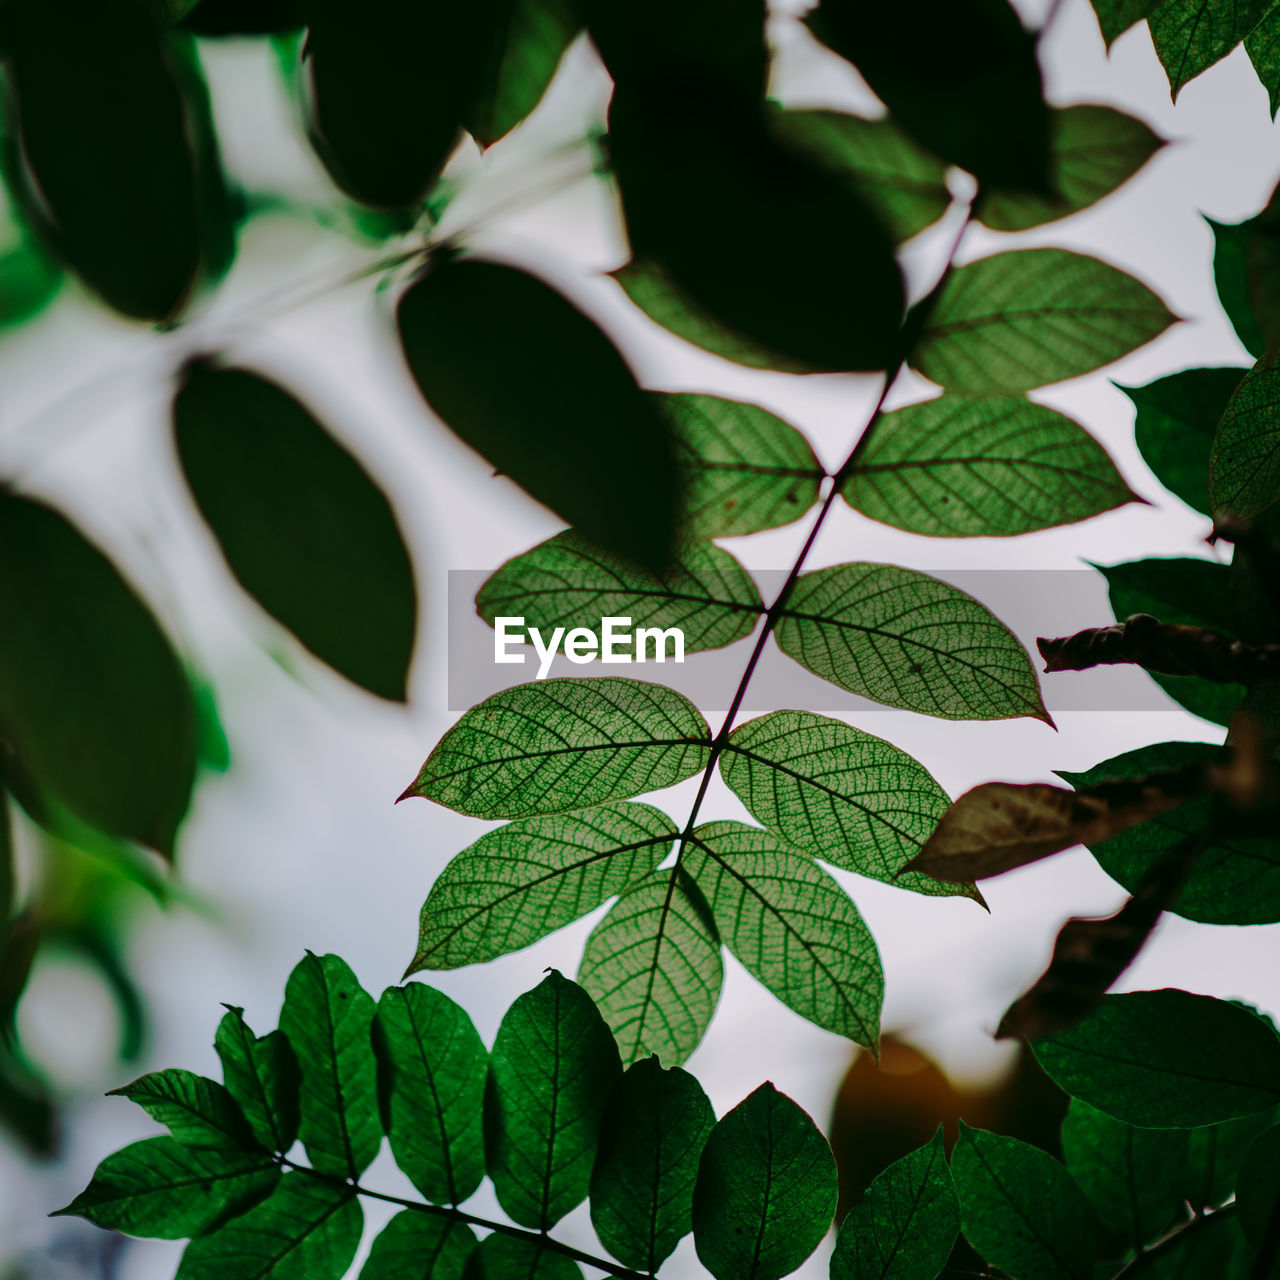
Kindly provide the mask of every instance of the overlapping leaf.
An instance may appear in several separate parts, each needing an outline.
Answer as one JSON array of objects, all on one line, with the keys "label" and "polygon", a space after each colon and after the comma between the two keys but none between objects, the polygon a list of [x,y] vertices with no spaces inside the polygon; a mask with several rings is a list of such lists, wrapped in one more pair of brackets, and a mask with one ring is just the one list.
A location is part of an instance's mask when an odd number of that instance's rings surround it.
[{"label": "overlapping leaf", "polygon": [[217,1030],[214,1046],[222,1065],[224,1084],[243,1112],[258,1142],[269,1150],[283,1152],[290,1148],[297,1136],[299,1121],[299,1068],[296,1056],[286,1037],[278,1030],[256,1038],[244,1020],[242,1009],[230,1005]]},{"label": "overlapping leaf", "polygon": [[484,1239],[472,1255],[465,1274],[467,1280],[582,1280],[582,1271],[570,1258],[555,1250],[526,1239],[495,1232]]},{"label": "overlapping leaf", "polygon": [[1165,0],[1151,12],[1148,19],[1154,46],[1168,77],[1172,97],[1175,101],[1186,84],[1229,53],[1247,36],[1270,5],[1271,0],[1240,0],[1226,5],[1214,0]]},{"label": "overlapping leaf", "polygon": [[255,1139],[243,1112],[228,1090],[217,1082],[180,1068],[150,1073],[110,1093],[130,1099],[161,1124],[166,1125],[175,1139],[187,1146],[237,1150],[254,1148]]},{"label": "overlapping leaf", "polygon": [[359,1280],[403,1280],[404,1276],[419,1275],[435,1280],[465,1280],[468,1262],[476,1249],[476,1238],[470,1226],[406,1208],[391,1219],[374,1240],[368,1257],[359,1274]]},{"label": "overlapping leaf", "polygon": [[1211,511],[1216,521],[1254,518],[1280,497],[1280,417],[1276,414],[1280,401],[1280,368],[1269,359],[1264,359],[1244,377],[1228,404],[1215,435],[1210,457],[1208,484]]}]

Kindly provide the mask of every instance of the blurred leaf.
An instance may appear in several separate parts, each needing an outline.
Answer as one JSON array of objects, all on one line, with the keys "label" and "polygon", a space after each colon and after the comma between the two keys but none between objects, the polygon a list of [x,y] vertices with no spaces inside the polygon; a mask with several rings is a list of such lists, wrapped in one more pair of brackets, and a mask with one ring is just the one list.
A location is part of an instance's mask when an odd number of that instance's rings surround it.
[{"label": "blurred leaf", "polygon": [[840,492],[851,506],[871,518],[908,532],[936,536],[1008,536],[1079,521],[1136,500],[1102,445],[1074,420],[1020,397],[993,396],[976,398],[945,395],[886,413],[876,421]]},{"label": "blurred leaf", "polygon": [[965,1237],[986,1260],[1020,1280],[1091,1280],[1095,1256],[1093,1218],[1089,1205],[1065,1168],[1049,1154],[1027,1143],[974,1128],[961,1121],[951,1167],[959,1200]]},{"label": "blurred leaf", "polygon": [[477,1190],[484,1173],[484,1139],[482,1122],[488,1054],[467,1014],[445,995],[424,984],[388,988],[379,999],[373,1041],[379,1063],[379,1088],[386,1130],[395,1161],[425,1198],[437,1204],[457,1205]]},{"label": "blurred leaf", "polygon": [[1269,1231],[1277,1230],[1272,1223],[1280,1218],[1280,1124],[1263,1131],[1249,1146],[1240,1165],[1237,1194],[1240,1224],[1245,1234],[1256,1248],[1261,1248]]},{"label": "blurred leaf", "polygon": [[841,721],[807,712],[777,711],[742,724],[732,731],[720,760],[721,776],[752,816],[792,846],[841,868],[921,893],[948,895],[967,891],[913,874],[898,876],[906,862],[918,852],[948,806],[948,796],[922,765],[893,745]]},{"label": "blurred leaf", "polygon": [[673,1066],[683,1062],[700,1043],[715,1011],[724,978],[720,942],[709,907],[699,888],[680,867],[655,872],[631,883],[588,937],[577,977],[618,1040],[624,1066],[654,1054]]},{"label": "blurred leaf", "polygon": [[1153,1260],[1153,1265],[1145,1269],[1146,1280],[1248,1280],[1252,1261],[1250,1248],[1234,1215],[1204,1219],[1195,1230],[1187,1230],[1179,1234],[1164,1253]]},{"label": "blurred leaf", "polygon": [[1148,343],[1176,321],[1163,302],[1143,283],[1099,259],[1058,248],[1031,248],[992,255],[954,269],[946,279],[926,319],[911,362],[920,373],[950,390],[1019,393],[1097,370]]},{"label": "blurred leaf", "polygon": [[[669,569],[656,573],[601,549],[575,530],[567,530],[504,563],[485,582],[475,597],[477,614],[492,627],[499,617],[516,617],[550,637],[555,628],[582,629],[594,635],[603,652],[602,620],[608,617],[630,619],[632,628],[680,628],[686,654],[724,647],[752,633],[764,611],[757,586],[745,568],[726,551],[709,542],[688,542],[677,549]],[[638,660],[642,642],[636,638],[633,656],[629,637],[617,651],[627,660]]]},{"label": "blurred leaf", "polygon": [[716,822],[697,828],[683,864],[705,894],[721,938],[743,965],[789,1008],[825,1029],[877,1052],[885,976],[873,937],[852,901],[840,886],[810,858],[785,846],[777,837],[737,822]]},{"label": "blurred leaf", "polygon": [[653,1275],[692,1227],[692,1204],[700,1157],[716,1121],[713,1109],[696,1078],[677,1068],[663,1069],[655,1055],[629,1066],[616,1087],[606,1112],[590,1192],[592,1226],[608,1251],[627,1266]]},{"label": "blurred leaf", "polygon": [[61,1120],[54,1097],[47,1082],[16,1056],[0,1037],[0,1130],[18,1141],[26,1154],[43,1159],[57,1156],[61,1143]]},{"label": "blurred leaf", "polygon": [[201,232],[196,161],[188,135],[189,117],[177,77],[173,53],[153,17],[148,0],[70,0],[53,8],[42,0],[15,0],[4,7],[3,32],[12,88],[17,98],[23,153],[47,210],[58,253],[115,309],[137,319],[165,320],[177,315],[190,294],[201,266]]},{"label": "blurred leaf", "polygon": [[295,31],[303,25],[302,0],[198,0],[182,20],[183,28],[198,36],[221,37],[262,36]]},{"label": "blurred leaf", "polygon": [[501,1206],[520,1225],[546,1230],[586,1198],[604,1107],[621,1072],[617,1048],[607,1026],[583,989],[552,970],[539,986],[516,999],[502,1019],[492,1051],[485,1108],[485,1131],[489,1173]]},{"label": "blurred leaf", "polygon": [[309,953],[290,973],[279,1025],[295,1051],[300,1068],[300,1136],[313,1166],[321,1173],[344,1178],[357,1178],[378,1154],[382,1135],[378,1108],[376,1064],[370,1037],[375,1011],[374,1001],[359,985],[347,964],[335,955],[319,956]]},{"label": "blurred leaf", "polygon": [[1181,89],[1190,81],[1231,52],[1252,31],[1272,0],[1235,0],[1229,5],[1213,0],[1164,0],[1147,16],[1155,49],[1168,77],[1172,99],[1176,101]]},{"label": "blurred leaf", "polygon": [[135,1142],[101,1161],[88,1188],[56,1215],[77,1215],[106,1228],[138,1236],[178,1239],[208,1234],[270,1195],[280,1181],[280,1169],[266,1153],[221,1151],[187,1146],[167,1136]]},{"label": "blurred leaf", "polygon": [[466,1280],[583,1280],[580,1268],[566,1256],[550,1248],[544,1248],[529,1240],[494,1232],[483,1240],[472,1256],[466,1272]]},{"label": "blurred leaf", "polygon": [[653,567],[663,566],[676,536],[679,479],[671,430],[651,398],[641,393],[627,364],[596,324],[553,289],[530,274],[494,263],[468,260],[439,264],[417,279],[400,300],[397,319],[406,360],[428,405],[463,440],[535,498],[605,548]]},{"label": "blurred leaf", "polygon": [[208,1148],[252,1149],[256,1142],[245,1116],[234,1098],[224,1086],[214,1081],[182,1069],[169,1069],[144,1075],[130,1084],[111,1091],[108,1095],[128,1098],[160,1123],[166,1125],[174,1138],[186,1146]]},{"label": "blurred leaf", "polygon": [[441,740],[404,796],[422,796],[474,817],[518,818],[580,808],[672,785],[705,767],[711,735],[700,713],[684,696],[661,685],[613,677],[554,679],[505,689],[469,710]]},{"label": "blurred leaf", "polygon": [[980,184],[1034,191],[1046,190],[1049,180],[1049,112],[1044,103],[1034,41],[1006,0],[932,0],[910,7],[859,4],[856,0],[823,0],[807,21],[818,38],[854,65],[897,123],[930,150],[975,175]]},{"label": "blurred leaf", "polygon": [[134,839],[170,856],[177,828],[188,804],[195,773],[196,718],[189,686],[178,659],[148,608],[114,566],[53,508],[11,492],[0,496],[0,599],[7,601],[9,622],[0,633],[0,736],[9,740],[40,794],[61,801],[81,819],[116,836]]},{"label": "blurred leaf", "polygon": [[1245,47],[1259,80],[1268,91],[1271,114],[1273,120],[1280,105],[1280,4],[1271,3],[1253,29],[1245,38]]},{"label": "blurred leaf", "polygon": [[1280,370],[1271,358],[1264,358],[1246,375],[1230,399],[1215,434],[1209,464],[1208,488],[1211,511],[1216,522],[1256,517],[1280,497],[1280,422],[1275,411],[1280,401]]},{"label": "blurred leaf", "polygon": [[833,566],[800,575],[782,611],[775,633],[779,647],[808,670],[842,688],[883,704],[949,719],[998,719],[1028,716],[1050,723],[1028,655],[1011,632],[978,601],[952,585],[916,571],[889,565],[858,563]]},{"label": "blurred leaf", "polygon": [[13,844],[9,795],[5,787],[0,782],[0,946],[4,943],[16,899],[16,870]]},{"label": "blurred leaf", "polygon": [[374,1239],[369,1255],[359,1274],[359,1280],[404,1280],[418,1275],[428,1280],[465,1280],[468,1262],[478,1245],[469,1225],[406,1208],[392,1218]]},{"label": "blurred leaf", "polygon": [[949,1256],[960,1229],[959,1205],[946,1160],[941,1125],[931,1141],[893,1163],[874,1179],[860,1204],[854,1206],[841,1225],[830,1269],[831,1280],[937,1280]]},{"label": "blurred leaf", "polygon": [[794,1270],[814,1251],[830,1227],[836,1205],[836,1166],[828,1144],[809,1117],[792,1101],[767,1082],[721,1119],[711,1133],[702,1154],[693,1203],[694,1232],[698,1258],[717,1280],[776,1280]]},{"label": "blurred leaf", "polygon": [[1280,1040],[1264,1019],[1232,1003],[1170,989],[1107,996],[1098,1012],[1076,1029],[1032,1044],[1041,1066],[1062,1090],[1115,1118],[1140,1127],[1186,1128],[1215,1123],[1264,1110],[1280,1100]]},{"label": "blurred leaf", "polygon": [[269,1278],[273,1280],[340,1280],[354,1259],[361,1237],[364,1216],[353,1188],[324,1179],[307,1172],[288,1172],[270,1198],[214,1234],[191,1242],[185,1251],[175,1280],[228,1280],[232,1276]]},{"label": "blurred leaf", "polygon": [[950,205],[945,166],[888,118],[871,119],[835,110],[784,108],[769,117],[770,130],[787,146],[841,178],[878,214],[895,242],[904,242],[939,220]]},{"label": "blurred leaf", "polygon": [[1123,33],[1150,15],[1165,0],[1091,0],[1108,52],[1113,42]]},{"label": "blurred leaf", "polygon": [[0,254],[0,330],[21,324],[33,318],[53,299],[61,286],[63,277],[60,267],[41,248],[36,240],[24,235],[17,243]]},{"label": "blurred leaf", "polygon": [[203,768],[219,774],[224,773],[229,769],[231,762],[229,743],[220,717],[216,691],[210,683],[196,673],[188,672],[197,721],[197,742],[196,747],[198,763]]},{"label": "blurred leaf", "polygon": [[1176,496],[1200,513],[1208,515],[1207,470],[1214,432],[1230,398],[1246,371],[1238,368],[1207,368],[1186,370],[1138,387],[1118,386],[1136,406],[1135,427],[1136,441],[1145,461],[1160,482]]},{"label": "blurred leaf", "polygon": [[993,230],[1014,232],[1062,219],[1089,207],[1121,186],[1139,171],[1164,144],[1144,122],[1106,105],[1081,104],[1053,110],[1050,115],[1050,196],[989,188],[978,200],[974,212],[978,220]]},{"label": "blurred leaf", "polygon": [[215,1034],[214,1047],[222,1065],[224,1084],[241,1108],[259,1143],[270,1150],[286,1153],[296,1140],[299,1124],[299,1064],[288,1039],[278,1030],[257,1038],[245,1022],[242,1009],[230,1005]]},{"label": "blurred leaf", "polygon": [[415,636],[417,600],[409,554],[388,501],[355,457],[345,450],[296,399],[270,380],[245,370],[195,363],[187,365],[173,405],[173,431],[186,482],[239,583],[317,656],[356,683],[385,698],[404,701]]},{"label": "blurred leaf", "polygon": [[451,860],[435,880],[421,912],[418,948],[408,970],[445,969],[485,961],[524,947],[581,917],[653,870],[668,856],[678,833],[669,816],[647,805],[616,803],[568,814],[559,814],[510,823],[486,834]]}]

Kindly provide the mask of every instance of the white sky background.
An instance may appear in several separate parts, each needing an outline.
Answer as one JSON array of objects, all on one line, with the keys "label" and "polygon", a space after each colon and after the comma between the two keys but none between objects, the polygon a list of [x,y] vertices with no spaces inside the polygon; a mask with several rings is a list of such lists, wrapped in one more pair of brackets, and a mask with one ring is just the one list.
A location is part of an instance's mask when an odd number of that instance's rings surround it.
[{"label": "white sky background", "polygon": [[[373,994],[397,980],[415,945],[417,913],[434,875],[487,826],[422,801],[391,805],[454,716],[445,710],[445,571],[490,568],[556,530],[558,523],[458,443],[423,407],[401,366],[390,325],[390,295],[352,286],[260,324],[258,300],[307,280],[333,280],[370,255],[341,238],[279,216],[249,224],[236,270],[208,319],[164,340],[110,319],[70,288],[44,319],[0,343],[0,472],[66,503],[80,522],[127,565],[217,685],[234,769],[201,785],[180,849],[181,882],[211,905],[209,913],[145,911],[130,954],[155,1018],[149,1058],[123,1076],[111,1061],[112,1024],[92,980],[55,964],[40,968],[23,1011],[24,1035],[84,1097],[72,1119],[66,1163],[42,1171],[0,1150],[0,1255],[39,1247],[58,1233],[94,1229],[42,1216],[81,1189],[99,1158],[154,1129],[134,1107],[96,1095],[149,1068],[179,1065],[216,1074],[211,1041],[223,1000],[241,1005],[259,1033],[273,1026],[288,971],[306,949],[340,952]],[[1234,222],[1260,210],[1280,173],[1280,140],[1243,50],[1188,86],[1175,109],[1144,26],[1120,39],[1109,62],[1087,0],[1066,0],[1042,53],[1052,103],[1109,102],[1141,117],[1172,142],[1131,185],[1086,214],[1013,238],[974,228],[964,240],[963,259],[1015,245],[1053,244],[1096,253],[1153,285],[1185,323],[1105,372],[1036,393],[1103,439],[1134,489],[1152,501],[1086,523],[1015,539],[921,540],[870,522],[838,503],[818,542],[809,567],[865,558],[921,568],[1069,568],[1156,555],[1206,555],[1207,521],[1161,490],[1132,445],[1132,405],[1107,379],[1135,385],[1192,365],[1249,364],[1212,291],[1211,234],[1199,213]],[[177,479],[167,438],[165,373],[181,350],[233,340],[237,358],[278,374],[356,447],[394,498],[417,562],[424,614],[410,709],[399,711],[353,691],[311,659],[235,589]],[[985,884],[991,916],[963,899],[929,899],[842,874],[879,943],[887,975],[885,1030],[903,1030],[953,1072],[970,1077],[997,1069],[1008,1053],[989,1038],[1002,1010],[1041,970],[1064,917],[1114,910],[1124,893],[1080,850]],[[741,370],[688,347],[649,324],[597,275],[625,257],[604,185],[589,181],[490,226],[473,244],[542,271],[606,322],[648,386],[714,392],[765,404],[807,432],[824,461],[837,465],[860,430],[877,388],[870,377],[796,377]],[[885,711],[864,726],[916,755],[953,795],[989,778],[1041,779],[1152,741],[1219,736],[1169,703],[1168,712],[1059,714],[1059,733],[1030,720],[969,724]],[[690,1062],[721,1114],[767,1078],[825,1122],[851,1046],[788,1012],[730,960],[724,997],[707,1039]],[[228,165],[250,186],[325,199],[326,182],[297,136],[265,45],[212,48],[207,56]],[[1121,987],[1181,986],[1280,1010],[1280,928],[1218,928],[1167,918]],[[473,187],[448,213],[461,223],[528,186],[542,155],[578,137],[602,111],[606,84],[581,43],[534,120],[482,160],[472,148],[454,166]],[[506,1005],[553,964],[571,975],[596,915],[524,952],[432,980],[468,1009],[488,1042]],[[868,106],[855,75],[788,19],[777,20],[774,95],[791,104]],[[808,521],[728,544],[751,568],[786,568]],[[136,1245],[124,1265],[130,1280],[169,1280],[181,1245]],[[908,247],[912,280],[930,283],[952,239],[947,226]],[[367,1184],[403,1194],[406,1185],[384,1150]],[[717,779],[703,817],[745,816]],[[658,799],[682,820],[695,785],[686,782]],[[591,1241],[583,1209],[556,1230],[563,1239]],[[687,1240],[669,1276],[700,1275]],[[1100,576],[1095,610],[1079,627],[1111,620]],[[295,680],[261,650],[287,654]],[[825,1275],[825,1248],[802,1274]],[[785,253],[761,228],[761,252]],[[582,163],[581,153],[557,159],[557,172]],[[901,388],[896,400],[926,391],[923,382]],[[482,1214],[493,1206],[485,1189],[473,1202]]]}]

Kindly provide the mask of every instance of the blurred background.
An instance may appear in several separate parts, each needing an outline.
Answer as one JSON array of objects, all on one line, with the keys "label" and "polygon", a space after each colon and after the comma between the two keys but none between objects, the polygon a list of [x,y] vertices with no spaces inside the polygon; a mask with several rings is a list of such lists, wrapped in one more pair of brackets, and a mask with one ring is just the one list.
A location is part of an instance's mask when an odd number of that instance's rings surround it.
[{"label": "blurred background", "polygon": [[[14,1123],[0,1138],[0,1275],[42,1280],[92,1276],[168,1280],[182,1245],[123,1241],[77,1220],[45,1217],[77,1193],[106,1152],[154,1130],[134,1107],[101,1094],[159,1065],[215,1073],[212,1038],[222,1001],[241,1005],[259,1033],[274,1025],[287,974],[305,950],[341,953],[374,995],[398,979],[414,949],[418,910],[436,874],[486,826],[422,801],[392,803],[457,714],[448,710],[448,571],[486,572],[555,531],[558,522],[466,449],[427,412],[402,365],[390,317],[394,293],[359,273],[397,248],[337,193],[309,148],[286,67],[297,57],[288,41],[206,40],[199,43],[229,174],[248,194],[237,262],[217,297],[171,333],[119,321],[68,280],[37,319],[0,335],[0,474],[60,503],[137,581],[206,680],[205,770],[171,876],[143,861],[127,869],[93,849],[45,848],[19,823],[19,868],[48,928],[16,1017],[23,1044],[59,1102],[55,1126],[44,1127],[31,1100],[11,1103]],[[1208,521],[1161,489],[1132,444],[1132,404],[1108,380],[1137,385],[1190,365],[1251,364],[1219,308],[1212,282],[1212,234],[1201,214],[1232,223],[1258,212],[1280,176],[1280,138],[1242,49],[1185,88],[1175,108],[1144,25],[1120,38],[1108,59],[1088,0],[1065,0],[1040,51],[1051,104],[1112,103],[1143,119],[1172,143],[1116,195],[1074,218],[1011,238],[973,227],[962,260],[1016,243],[1060,245],[1097,254],[1148,282],[1185,322],[1105,372],[1035,393],[1101,438],[1146,506],[1132,505],[1089,522],[1013,539],[926,540],[893,531],[836,505],[809,567],[859,558],[926,570],[1074,570],[1152,555],[1210,557]],[[1003,1009],[1044,969],[1058,925],[1069,915],[1111,912],[1125,896],[1082,849],[989,882],[990,916],[966,899],[921,897],[842,873],[884,955],[888,1044],[882,1068],[783,1008],[730,959],[723,1001],[706,1041],[689,1062],[721,1114],[766,1078],[807,1108],[840,1146],[848,1170],[867,1178],[950,1114],[1052,1143],[1056,1107],[992,1031]],[[179,479],[167,429],[172,374],[186,355],[212,347],[279,378],[352,443],[394,501],[418,568],[423,617],[408,709],[363,695],[313,659],[236,588]],[[469,142],[450,164],[443,227],[472,226],[472,247],[541,271],[607,326],[648,387],[712,392],[763,404],[805,431],[826,464],[839,464],[879,391],[871,376],[789,376],[743,370],[689,347],[645,319],[602,274],[627,257],[608,181],[592,173],[587,138],[602,129],[609,81],[582,41],[570,48],[548,96],[528,122],[483,155]],[[1057,710],[1057,732],[1038,722],[952,723],[880,709],[863,725],[919,758],[953,796],[985,779],[1038,780],[1155,740],[1221,740],[1221,731],[1144,688],[1102,710]],[[1120,987],[1180,986],[1280,1011],[1280,927],[1216,928],[1167,917]],[[597,914],[521,953],[432,980],[467,1008],[488,1041],[504,1008],[552,965],[572,974]],[[786,3],[773,18],[774,97],[785,103],[877,110],[851,68],[819,50]],[[804,537],[805,523],[729,544],[752,570],[785,570]],[[906,246],[907,272],[923,284],[941,267],[955,228],[943,225]],[[1097,574],[1078,593],[1078,628],[1110,622],[1104,582]],[[1025,639],[1059,628],[1031,599],[1013,620]],[[830,686],[790,687],[794,705],[831,713]],[[407,1186],[384,1150],[367,1184],[397,1193]],[[716,779],[703,817],[746,816]],[[592,1230],[581,1208],[556,1233],[589,1248]],[[669,1268],[672,1278],[701,1273],[687,1239]],[[694,782],[655,798],[683,817]],[[1010,1079],[1025,1080],[1011,1101],[993,1096]],[[1028,25],[1044,18],[1043,5],[1019,5]],[[905,378],[895,403],[927,390]],[[826,1274],[822,1250],[800,1275]],[[719,661],[746,662],[747,641]]]}]

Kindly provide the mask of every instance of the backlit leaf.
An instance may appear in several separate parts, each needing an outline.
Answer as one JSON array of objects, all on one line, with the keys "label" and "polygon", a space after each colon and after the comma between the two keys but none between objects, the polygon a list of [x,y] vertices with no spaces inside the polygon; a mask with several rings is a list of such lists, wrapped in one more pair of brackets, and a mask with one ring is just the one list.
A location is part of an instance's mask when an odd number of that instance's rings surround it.
[{"label": "backlit leaf", "polygon": [[405,795],[419,795],[478,818],[518,818],[579,808],[668,786],[695,774],[706,764],[710,734],[704,720],[688,699],[664,686],[613,677],[541,681],[501,691],[467,712],[436,747]]},{"label": "backlit leaf", "polygon": [[1168,77],[1172,97],[1175,101],[1183,87],[1206,69],[1226,56],[1248,35],[1272,0],[1241,0],[1225,5],[1208,0],[1165,0],[1150,13],[1148,20],[1154,46]]},{"label": "backlit leaf", "polygon": [[1272,119],[1280,108],[1280,6],[1272,2],[1261,18],[1245,38],[1244,42],[1246,50],[1259,79],[1268,92]]},{"label": "backlit leaf", "polygon": [[182,1069],[169,1069],[148,1074],[121,1088],[110,1091],[109,1096],[123,1096],[142,1108],[154,1119],[168,1127],[173,1137],[187,1146],[219,1148],[254,1148],[255,1140],[244,1114],[228,1090],[217,1082]]},{"label": "backlit leaf", "polygon": [[466,1272],[466,1280],[582,1280],[582,1272],[574,1262],[563,1254],[529,1240],[494,1232],[483,1240],[472,1256]]},{"label": "backlit leaf", "polygon": [[1091,0],[1103,36],[1108,49],[1119,36],[1152,13],[1164,0]]},{"label": "backlit leaf", "polygon": [[1097,258],[1057,248],[1031,248],[992,255],[956,268],[945,282],[928,316],[911,362],[925,376],[951,390],[1018,393],[1094,371],[1147,344],[1177,319],[1145,284]]},{"label": "backlit leaf", "polygon": [[476,1236],[466,1224],[406,1208],[391,1219],[374,1240],[368,1258],[358,1275],[361,1280],[465,1280],[468,1262],[477,1247]]},{"label": "backlit leaf", "polygon": [[1215,287],[1221,304],[1239,339],[1249,353],[1256,358],[1265,354],[1268,345],[1261,331],[1253,303],[1248,258],[1248,252],[1252,229],[1252,219],[1235,224],[1223,224],[1206,217],[1206,221],[1213,230],[1215,243],[1213,260]]},{"label": "backlit leaf", "polygon": [[241,1108],[259,1143],[273,1151],[286,1152],[297,1138],[299,1119],[299,1066],[291,1045],[283,1033],[277,1030],[256,1038],[243,1019],[243,1009],[229,1006],[217,1030],[214,1046],[222,1065],[224,1084]]},{"label": "backlit leaf", "polygon": [[1024,399],[1004,396],[968,397],[946,395],[886,413],[877,422],[840,492],[850,505],[869,517],[905,531],[935,536],[1008,536],[1083,520],[1135,499],[1102,445],[1072,419]]},{"label": "backlit leaf", "polygon": [[1216,521],[1254,518],[1280,497],[1280,417],[1276,414],[1280,399],[1280,368],[1266,358],[1246,374],[1228,404],[1214,438],[1209,465],[1208,489],[1211,511]]}]

